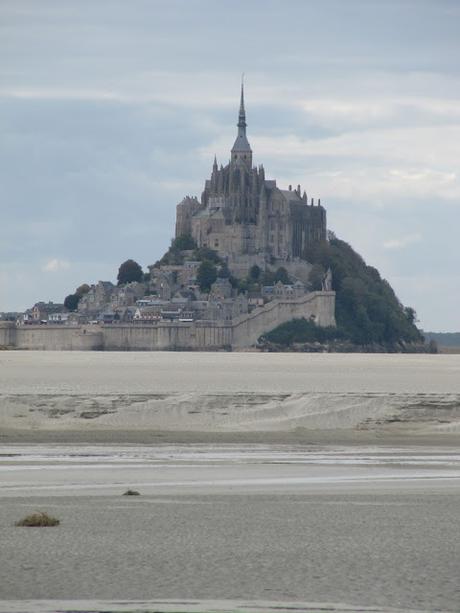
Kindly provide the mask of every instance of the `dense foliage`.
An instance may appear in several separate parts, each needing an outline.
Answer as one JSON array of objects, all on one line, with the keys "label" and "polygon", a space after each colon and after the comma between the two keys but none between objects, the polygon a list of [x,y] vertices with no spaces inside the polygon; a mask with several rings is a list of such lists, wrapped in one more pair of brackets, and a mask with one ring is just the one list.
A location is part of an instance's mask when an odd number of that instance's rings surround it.
[{"label": "dense foliage", "polygon": [[332,237],[330,241],[319,244],[310,249],[307,258],[315,267],[315,283],[319,282],[319,277],[330,267],[333,275],[333,288],[336,292],[336,318],[339,331],[356,344],[363,345],[374,343],[392,345],[402,342],[409,343],[420,342],[424,339],[415,324],[416,315],[413,309],[403,307],[388,282],[382,278],[376,269],[367,265],[361,257],[344,241]]},{"label": "dense foliage", "polygon": [[79,303],[82,296],[89,292],[90,286],[86,283],[79,286],[76,290],[74,294],[69,294],[64,300],[64,307],[69,311],[76,311]]},{"label": "dense foliage", "polygon": [[276,271],[271,271],[267,270],[263,273],[261,281],[262,281],[262,285],[273,285],[279,282],[285,284],[289,284],[291,281],[288,274],[287,270],[283,267],[279,267]]},{"label": "dense foliage", "polygon": [[290,346],[295,343],[325,342],[329,340],[335,340],[343,337],[343,333],[335,328],[331,327],[324,328],[316,326],[314,322],[302,318],[300,319],[294,319],[279,326],[267,334],[264,335],[263,339],[268,342],[283,346]]},{"label": "dense foliage", "polygon": [[216,266],[212,261],[205,259],[200,265],[197,272],[197,281],[199,285],[201,291],[205,292],[209,292],[212,284],[216,281],[217,277],[217,270]]},{"label": "dense foliage", "polygon": [[156,266],[165,265],[180,265],[184,263],[184,256],[183,251],[197,250],[197,246],[192,236],[188,235],[182,235],[172,240],[169,249],[164,255],[156,264]]},{"label": "dense foliage", "polygon": [[78,287],[77,288],[75,292],[77,294],[81,296],[85,295],[86,294],[90,291],[90,287],[86,282]]},{"label": "dense foliage", "polygon": [[80,300],[81,296],[76,293],[72,294],[70,294],[65,297],[64,302],[64,307],[69,311],[76,311]]},{"label": "dense foliage", "polygon": [[275,271],[266,270],[264,273],[256,264],[250,270],[248,275],[246,278],[240,279],[230,276],[230,282],[232,283],[233,287],[237,289],[239,293],[248,292],[253,293],[260,292],[263,286],[275,285],[279,281],[285,284],[289,284],[291,281],[286,269],[284,267],[280,267]]},{"label": "dense foliage", "polygon": [[217,252],[207,247],[202,247],[194,250],[192,258],[196,261],[210,261],[216,264],[223,265],[223,260],[219,256]]},{"label": "dense foliage", "polygon": [[143,282],[144,274],[140,265],[132,259],[128,259],[128,260],[121,264],[119,268],[117,277],[118,285],[122,285],[133,282]]},{"label": "dense foliage", "polygon": [[[172,240],[171,245],[165,255],[158,261],[156,265],[180,265],[184,263],[186,256],[200,263],[197,273],[197,281],[202,292],[208,292],[212,284],[218,277],[223,278],[230,278],[230,273],[227,266],[215,250],[205,247],[198,248],[193,238],[188,235],[183,235]],[[193,252],[185,255],[186,251]]]},{"label": "dense foliage", "polygon": [[172,240],[171,248],[178,251],[189,250],[193,250],[197,248],[196,242],[191,235],[186,234],[178,237]]}]

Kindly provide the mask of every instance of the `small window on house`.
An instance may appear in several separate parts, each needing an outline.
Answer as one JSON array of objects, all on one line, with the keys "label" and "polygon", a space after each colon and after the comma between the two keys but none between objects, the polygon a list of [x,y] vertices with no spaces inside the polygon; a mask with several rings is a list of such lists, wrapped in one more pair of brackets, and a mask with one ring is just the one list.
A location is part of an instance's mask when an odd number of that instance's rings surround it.
[{"label": "small window on house", "polygon": [[214,244],[215,247],[219,247],[219,243],[218,239],[215,239]]}]

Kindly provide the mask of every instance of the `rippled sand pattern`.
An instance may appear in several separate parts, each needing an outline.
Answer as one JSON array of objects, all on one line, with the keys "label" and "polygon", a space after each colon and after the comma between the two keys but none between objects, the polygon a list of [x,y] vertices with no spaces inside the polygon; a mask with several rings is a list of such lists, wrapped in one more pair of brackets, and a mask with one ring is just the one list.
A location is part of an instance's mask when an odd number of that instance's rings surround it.
[{"label": "rippled sand pattern", "polygon": [[414,433],[456,433],[460,426],[460,394],[316,393],[276,394],[247,393],[221,394],[190,393],[93,395],[29,394],[0,394],[1,422],[4,428],[14,429],[33,428],[61,431],[137,430],[207,432],[278,432],[304,428],[310,430],[332,430],[351,429],[376,431],[380,429],[397,432],[403,428]]},{"label": "rippled sand pattern", "polygon": [[460,356],[259,354],[129,353],[4,352],[0,357],[0,428],[6,433],[22,431],[81,432],[89,434],[107,431],[117,434],[137,431],[170,432],[246,433],[251,432],[340,431],[427,434],[460,434]]}]

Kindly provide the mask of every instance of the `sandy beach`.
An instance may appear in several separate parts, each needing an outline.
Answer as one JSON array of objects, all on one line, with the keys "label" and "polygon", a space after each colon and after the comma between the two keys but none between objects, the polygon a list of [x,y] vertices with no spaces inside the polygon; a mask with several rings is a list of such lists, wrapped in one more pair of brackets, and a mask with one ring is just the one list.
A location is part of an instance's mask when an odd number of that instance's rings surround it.
[{"label": "sandy beach", "polygon": [[[0,559],[1,563],[0,610],[5,613],[67,611],[388,611],[457,611],[460,600],[460,456],[458,443],[460,416],[460,356],[386,356],[262,354],[74,354],[4,351],[0,356]],[[38,529],[16,528],[13,523],[28,513],[43,509],[62,520],[57,528]],[[140,491],[140,497],[121,496],[128,487]]]},{"label": "sandy beach", "polygon": [[[457,449],[438,449],[322,448],[275,446],[99,446],[52,446],[4,447],[0,465],[1,484],[0,535],[2,546],[2,579],[0,594],[4,608],[12,600],[44,599],[57,601],[90,599],[84,610],[93,610],[94,600],[106,601],[102,610],[117,610],[106,603],[112,599],[157,601],[161,599],[220,600],[240,606],[243,601],[273,601],[287,608],[289,602],[333,603],[336,611],[341,606],[377,607],[381,610],[456,610],[459,597],[458,572],[460,560],[460,455]],[[14,521],[34,510],[45,510],[61,519],[60,527],[35,530],[14,527]],[[128,486],[142,493],[137,497],[122,497]],[[158,602],[148,610],[165,611]]]},{"label": "sandy beach", "polygon": [[4,442],[174,442],[292,442],[420,444],[457,444],[460,440],[460,356],[324,354],[134,353],[2,352],[0,356],[0,434]]}]

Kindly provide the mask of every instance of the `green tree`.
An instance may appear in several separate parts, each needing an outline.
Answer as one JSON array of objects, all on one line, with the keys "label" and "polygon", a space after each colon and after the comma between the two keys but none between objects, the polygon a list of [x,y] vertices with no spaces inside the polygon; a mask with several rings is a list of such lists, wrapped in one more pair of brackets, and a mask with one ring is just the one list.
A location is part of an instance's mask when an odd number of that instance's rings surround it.
[{"label": "green tree", "polygon": [[249,279],[244,278],[244,279],[239,279],[237,284],[238,294],[247,292],[250,288],[250,284],[248,280]]},{"label": "green tree", "polygon": [[197,248],[196,242],[191,235],[185,234],[187,235],[182,235],[176,238],[172,241],[171,248],[175,250],[181,251],[188,250],[193,250]]},{"label": "green tree", "polygon": [[320,264],[314,264],[310,273],[309,277],[309,281],[311,285],[311,289],[314,291],[320,291],[322,288],[322,284],[325,273],[324,267]]},{"label": "green tree", "polygon": [[207,247],[202,247],[194,251],[193,257],[197,260],[202,262],[206,260],[212,262],[216,264],[222,264],[223,262],[216,251]]},{"label": "green tree", "polygon": [[221,278],[225,279],[229,279],[231,275],[230,271],[226,263],[223,263],[218,272],[218,277]]},{"label": "green tree", "polygon": [[201,291],[205,292],[209,291],[212,284],[216,281],[217,277],[217,269],[214,263],[208,260],[204,260],[200,265],[197,272],[197,280]]},{"label": "green tree", "polygon": [[423,338],[420,331],[415,326],[416,316],[415,311],[409,307],[403,307],[388,282],[382,278],[375,268],[367,265],[361,256],[354,251],[350,245],[332,235],[330,241],[317,244],[308,249],[307,258],[314,266],[320,266],[325,270],[330,267],[332,272],[334,288],[336,292],[336,318],[338,327],[347,338],[358,344],[367,344],[378,343],[392,348],[401,343],[422,342]]},{"label": "green tree", "polygon": [[284,267],[280,267],[276,270],[275,275],[275,283],[279,281],[284,284],[289,284],[290,282],[289,276],[287,271]]},{"label": "green tree", "polygon": [[121,264],[119,268],[117,277],[118,285],[122,285],[136,281],[140,283],[143,279],[143,272],[141,267],[138,263],[131,259],[129,259]]},{"label": "green tree", "polygon": [[415,324],[416,320],[417,322],[417,318],[416,311],[411,307],[405,307],[404,310],[406,317],[410,324]]},{"label": "green tree", "polygon": [[79,295],[80,297],[84,295],[90,291],[90,286],[87,284],[85,283],[76,288],[75,294]]},{"label": "green tree", "polygon": [[290,346],[295,343],[323,342],[342,338],[342,333],[334,327],[319,327],[312,321],[302,318],[300,319],[294,319],[283,324],[261,337],[260,341],[268,341],[284,347]]},{"label": "green tree", "polygon": [[249,272],[249,279],[256,282],[259,281],[262,272],[259,266],[255,264],[251,268]]},{"label": "green tree", "polygon": [[274,272],[269,270],[266,270],[263,274],[262,279],[261,281],[262,285],[269,286],[274,284],[275,282],[275,278],[276,276]]},{"label": "green tree", "polygon": [[76,293],[75,293],[67,296],[64,300],[64,307],[69,311],[76,311],[81,297],[82,296]]}]

